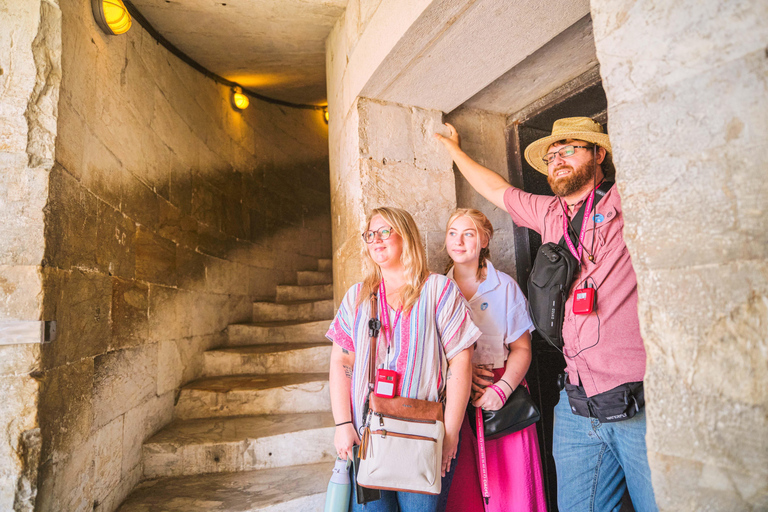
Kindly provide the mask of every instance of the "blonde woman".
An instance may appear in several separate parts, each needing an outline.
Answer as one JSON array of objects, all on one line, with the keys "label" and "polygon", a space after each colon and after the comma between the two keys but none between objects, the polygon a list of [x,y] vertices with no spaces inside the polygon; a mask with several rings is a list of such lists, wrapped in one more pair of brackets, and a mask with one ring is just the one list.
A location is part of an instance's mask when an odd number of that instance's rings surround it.
[{"label": "blonde woman", "polygon": [[[525,385],[524,377],[531,362],[531,338],[532,322],[528,314],[526,301],[517,283],[508,275],[495,269],[490,260],[488,246],[493,234],[493,227],[485,215],[476,209],[458,209],[449,219],[446,232],[446,249],[452,261],[447,275],[456,282],[469,304],[473,321],[482,331],[473,356],[472,404],[490,410],[499,410],[517,386]],[[486,453],[488,480],[491,498],[487,505],[483,504],[477,460],[477,441],[471,430],[468,420],[464,420],[461,432],[462,447],[448,499],[447,511],[460,512],[546,512],[540,457],[535,425],[498,439],[486,441]],[[493,370],[484,369],[480,365]]]},{"label": "blonde woman", "polygon": [[[471,348],[481,333],[471,321],[467,306],[455,284],[444,276],[429,273],[418,230],[410,214],[398,208],[384,207],[372,210],[362,234],[362,257],[367,267],[364,281],[354,285],[347,291],[326,336],[333,342],[330,369],[330,386],[332,409],[336,427],[334,443],[338,455],[343,459],[352,456],[352,447],[359,443],[358,430],[362,422],[363,406],[367,391],[370,300],[371,293],[379,294],[379,316],[383,325],[376,351],[376,366],[398,371],[398,396],[436,401],[445,393],[445,435],[443,449],[442,472],[444,477],[457,453],[459,432],[470,393],[471,379]],[[381,491],[381,499],[366,504],[364,509],[356,503],[353,492],[351,509],[369,512],[388,511],[437,511],[440,496],[394,491]]]}]

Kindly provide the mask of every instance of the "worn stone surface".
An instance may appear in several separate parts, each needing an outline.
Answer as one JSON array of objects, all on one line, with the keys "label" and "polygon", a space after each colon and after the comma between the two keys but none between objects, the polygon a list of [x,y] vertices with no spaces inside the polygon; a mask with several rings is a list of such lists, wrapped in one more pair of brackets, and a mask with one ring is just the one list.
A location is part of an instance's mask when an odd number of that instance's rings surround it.
[{"label": "worn stone surface", "polygon": [[333,418],[330,412],[297,414],[204,419],[181,421],[176,421],[160,431],[146,442],[143,449],[144,473],[146,478],[254,470],[334,461],[335,455],[333,448]]},{"label": "worn stone surface", "polygon": [[241,324],[229,325],[228,330],[228,346],[237,346],[276,343],[286,344],[293,343],[322,342],[328,341],[324,338],[331,320],[326,319],[307,322],[268,322],[253,324]]},{"label": "worn stone surface", "polygon": [[[45,247],[44,210],[48,196],[49,174],[53,165],[54,143],[57,131],[56,120],[61,78],[61,24],[58,4],[52,0],[9,0],[0,7],[0,163],[0,322],[11,321],[32,322],[41,320],[43,304],[43,279],[40,271]],[[38,411],[40,384],[28,374],[42,369],[39,346],[23,344],[3,345],[0,357],[0,394],[3,398],[0,408],[0,510],[33,511],[38,490],[38,470],[41,444]]]},{"label": "worn stone surface", "polygon": [[332,123],[331,138],[331,157],[332,213],[334,221],[334,299],[339,302],[350,285],[362,279],[361,238],[367,212],[378,206],[394,206],[406,209],[412,214],[420,230],[427,252],[428,263],[433,272],[444,269],[445,259],[442,244],[445,223],[456,205],[455,183],[450,158],[438,145],[432,134],[441,129],[442,113],[359,98],[346,120],[339,120],[339,127]]},{"label": "worn stone surface", "polygon": [[[253,5],[234,3],[228,5],[200,3],[185,5],[155,0],[136,0],[135,5],[165,37],[203,65],[217,73],[267,96],[293,102],[323,104],[325,96],[324,42],[334,23],[344,11],[346,0],[263,0]],[[191,33],[188,29],[189,23],[198,23],[199,29]],[[199,24],[200,19],[207,21],[203,24]],[[240,49],[233,53],[232,48]]]},{"label": "worn stone surface", "polygon": [[319,512],[323,510],[326,489],[332,464],[325,463],[231,474],[175,477],[149,481],[139,486],[120,508],[120,512],[255,512],[291,512],[296,511]]},{"label": "worn stone surface", "polygon": [[[500,174],[505,180],[509,181],[506,138],[506,120],[504,115],[468,108],[460,108],[447,115],[445,121],[455,126],[461,137],[461,147],[469,156],[482,165]],[[475,208],[483,212],[490,220],[494,228],[493,240],[489,246],[491,253],[491,260],[497,269],[516,277],[513,223],[508,213],[487,201],[473,189],[459,171],[455,168],[457,207]]]},{"label": "worn stone surface", "polygon": [[174,412],[175,418],[182,419],[287,413],[330,411],[330,397],[328,389],[328,373],[317,373],[215,377],[200,379],[184,386]]},{"label": "worn stone surface", "polygon": [[224,348],[207,351],[203,356],[205,376],[245,374],[255,374],[321,372],[328,369],[330,364],[331,342],[317,342],[315,343],[274,343],[233,348]]},{"label": "worn stone surface", "polygon": [[258,301],[253,303],[253,321],[267,321],[271,320],[278,321],[284,320],[309,321],[327,319],[333,318],[333,301],[329,299],[316,301],[279,303],[273,302],[262,302]]},{"label": "worn stone surface", "polygon": [[143,442],[162,427],[170,422],[172,418],[172,410],[174,399],[174,391],[151,397],[143,403],[127,412],[124,416],[124,430],[122,452],[122,478],[129,478],[134,471],[142,472],[141,458]]},{"label": "worn stone surface", "polygon": [[509,115],[519,111],[598,65],[592,28],[591,16],[586,15],[550,40],[545,44],[464,103],[460,107]]},{"label": "worn stone surface", "polygon": [[[29,432],[36,429],[39,383],[29,376],[1,376],[0,381],[0,390],[4,398],[0,404],[0,432],[3,432],[3,441],[0,445],[0,460],[5,461],[0,467],[0,506],[4,510],[13,510],[15,502],[31,503],[33,507],[37,487],[36,479],[39,454],[39,446],[29,457],[24,455],[31,449]],[[31,510],[26,504],[22,510]]]},{"label": "worn stone surface", "polygon": [[97,427],[103,425],[142,403],[157,391],[157,383],[156,379],[158,354],[156,346],[151,343],[140,347],[125,349],[108,353],[98,356],[94,360],[93,399],[94,423]]},{"label": "worn stone surface", "polygon": [[[768,6],[761,2],[703,3],[688,1],[669,3],[649,1],[619,3],[591,2],[596,48],[609,106],[610,130],[625,216],[625,237],[637,272],[640,322],[647,350],[648,449],[657,501],[661,510],[760,510],[768,506],[768,414],[766,353],[768,340],[768,238],[763,206],[768,203],[768,187],[763,177],[766,166],[768,63],[765,52],[768,30],[759,20],[768,15]],[[666,45],[648,44],[649,39],[667,41]]]}]

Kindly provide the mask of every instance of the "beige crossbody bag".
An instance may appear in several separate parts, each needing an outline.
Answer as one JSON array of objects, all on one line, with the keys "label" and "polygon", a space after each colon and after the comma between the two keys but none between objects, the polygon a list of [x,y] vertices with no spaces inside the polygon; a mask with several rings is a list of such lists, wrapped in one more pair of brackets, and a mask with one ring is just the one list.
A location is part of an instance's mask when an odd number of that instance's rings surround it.
[{"label": "beige crossbody bag", "polygon": [[369,391],[360,448],[360,465],[356,480],[360,486],[377,489],[432,494],[439,494],[441,490],[441,470],[444,430],[443,403],[402,397],[384,398],[373,394],[373,384],[375,379],[376,341],[379,331],[377,295],[371,294],[371,312],[372,310],[368,383]]}]

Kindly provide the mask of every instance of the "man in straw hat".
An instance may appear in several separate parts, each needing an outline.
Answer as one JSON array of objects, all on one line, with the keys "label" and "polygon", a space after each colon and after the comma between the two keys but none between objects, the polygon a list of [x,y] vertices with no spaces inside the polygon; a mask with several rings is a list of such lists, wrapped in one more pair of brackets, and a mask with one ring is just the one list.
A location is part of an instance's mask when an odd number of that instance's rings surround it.
[{"label": "man in straw hat", "polygon": [[[585,229],[577,231],[578,241],[567,248],[580,262],[566,305],[562,333],[568,385],[562,391],[555,412],[553,448],[557,472],[559,509],[567,512],[619,510],[624,491],[628,489],[635,509],[639,512],[656,510],[645,445],[645,420],[642,389],[646,355],[640,333],[637,306],[636,276],[623,239],[623,218],[620,198],[615,185],[597,203],[592,214],[585,213]],[[517,225],[532,229],[541,234],[543,243],[558,243],[564,236],[567,226],[585,202],[592,206],[596,187],[604,191],[609,184],[601,184],[612,169],[610,165],[611,143],[599,124],[588,118],[577,117],[556,120],[551,135],[535,141],[525,149],[525,158],[530,165],[546,176],[555,196],[534,195],[513,187],[499,175],[475,162],[460,147],[459,135],[453,126],[447,124],[448,136],[434,134],[447,148],[460,171],[475,190],[496,206],[507,211]],[[587,287],[597,289],[596,309],[588,314],[575,314],[573,310],[574,290]],[[634,406],[631,412],[608,413],[603,404],[615,404],[616,396]]]}]

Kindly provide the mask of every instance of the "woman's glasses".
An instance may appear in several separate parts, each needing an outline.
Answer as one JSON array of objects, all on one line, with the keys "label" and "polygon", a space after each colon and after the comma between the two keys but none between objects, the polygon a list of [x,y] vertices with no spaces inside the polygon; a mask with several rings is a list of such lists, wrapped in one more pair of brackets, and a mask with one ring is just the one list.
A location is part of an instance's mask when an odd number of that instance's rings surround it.
[{"label": "woman's glasses", "polygon": [[374,243],[377,233],[380,240],[384,240],[388,239],[391,235],[394,230],[390,227],[382,227],[375,231],[371,230],[366,231],[362,233],[363,240],[368,244]]}]

